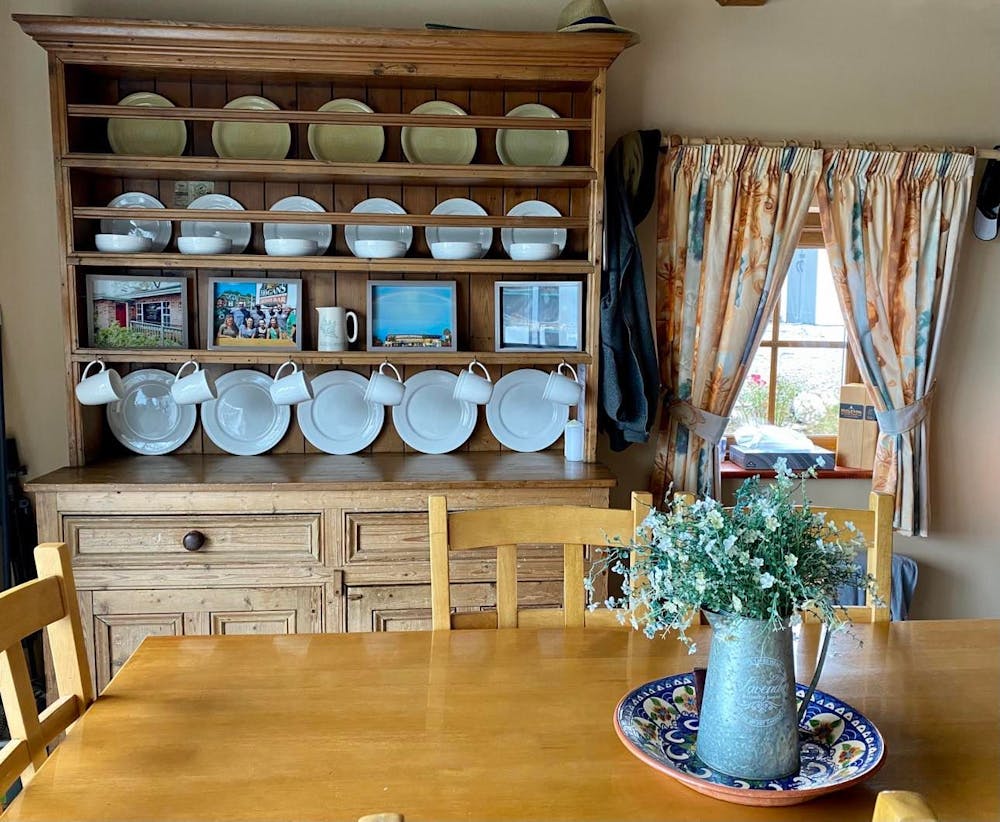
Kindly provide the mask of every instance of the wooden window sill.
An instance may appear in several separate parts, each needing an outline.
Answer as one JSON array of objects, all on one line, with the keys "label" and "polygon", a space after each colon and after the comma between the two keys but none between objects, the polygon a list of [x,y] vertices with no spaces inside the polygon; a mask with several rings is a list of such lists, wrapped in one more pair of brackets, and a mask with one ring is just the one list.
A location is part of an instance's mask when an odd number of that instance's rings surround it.
[{"label": "wooden window sill", "polygon": [[[772,478],[776,475],[774,470],[766,469],[745,469],[727,459],[721,463],[721,479],[742,479],[758,475],[764,478]],[[817,470],[817,479],[871,479],[873,470],[841,467],[837,466],[831,470]]]}]

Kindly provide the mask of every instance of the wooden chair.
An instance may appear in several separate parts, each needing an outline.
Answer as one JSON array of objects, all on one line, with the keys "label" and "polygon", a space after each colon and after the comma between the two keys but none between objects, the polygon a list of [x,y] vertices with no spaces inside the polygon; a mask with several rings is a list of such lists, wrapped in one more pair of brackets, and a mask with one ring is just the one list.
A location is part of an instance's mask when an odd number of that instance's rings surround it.
[{"label": "wooden chair", "polygon": [[[85,648],[69,553],[66,544],[46,543],[35,548],[35,560],[39,577],[0,594],[0,696],[13,739],[0,750],[0,795],[20,777],[23,785],[27,783],[47,756],[47,746],[81,716],[95,698]],[[60,697],[39,715],[20,640],[42,629],[46,629]]]},{"label": "wooden chair", "polygon": [[[867,570],[876,579],[876,589],[884,605],[877,606],[870,591],[866,595],[866,604],[844,606],[848,615],[854,622],[881,622],[890,620],[890,601],[892,566],[894,499],[893,495],[873,492],[869,497],[869,507],[865,509],[837,508],[814,504],[810,507],[815,511],[824,513],[828,521],[833,521],[840,530],[849,520],[864,535],[867,545]],[[674,497],[688,503],[694,502],[695,496],[687,492],[678,492]]]},{"label": "wooden chair", "polygon": [[878,793],[871,822],[937,822],[938,818],[927,803],[923,796],[916,792],[887,790]]},{"label": "wooden chair", "polygon": [[[626,545],[631,542],[652,504],[651,494],[632,493],[630,510],[603,509],[578,506],[524,506],[491,508],[448,513],[446,496],[430,496],[429,503],[432,614],[433,629],[571,626],[620,626],[615,613],[605,608],[587,612],[583,582],[585,572],[584,545]],[[517,581],[517,544],[564,544],[563,608],[518,610]],[[449,552],[496,546],[497,556],[497,612],[451,613]]]}]

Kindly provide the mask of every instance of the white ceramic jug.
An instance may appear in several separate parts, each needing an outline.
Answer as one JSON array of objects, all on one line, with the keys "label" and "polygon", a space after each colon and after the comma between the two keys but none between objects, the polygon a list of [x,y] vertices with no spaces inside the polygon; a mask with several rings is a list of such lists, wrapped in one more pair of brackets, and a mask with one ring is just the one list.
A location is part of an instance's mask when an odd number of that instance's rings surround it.
[{"label": "white ceramic jug", "polygon": [[[346,351],[349,343],[356,342],[358,335],[358,320],[356,314],[341,307],[316,307],[319,314],[318,339],[318,351]],[[347,329],[347,319],[352,320],[352,329],[349,335]]]}]

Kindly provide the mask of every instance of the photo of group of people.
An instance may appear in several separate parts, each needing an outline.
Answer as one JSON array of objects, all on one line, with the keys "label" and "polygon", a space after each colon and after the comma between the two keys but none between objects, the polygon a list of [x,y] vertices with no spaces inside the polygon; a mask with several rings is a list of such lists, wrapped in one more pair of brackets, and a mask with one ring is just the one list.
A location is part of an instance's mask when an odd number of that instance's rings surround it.
[{"label": "photo of group of people", "polygon": [[209,334],[210,348],[222,348],[239,347],[300,349],[299,322],[301,281],[213,279],[210,284],[210,294],[214,305]]}]

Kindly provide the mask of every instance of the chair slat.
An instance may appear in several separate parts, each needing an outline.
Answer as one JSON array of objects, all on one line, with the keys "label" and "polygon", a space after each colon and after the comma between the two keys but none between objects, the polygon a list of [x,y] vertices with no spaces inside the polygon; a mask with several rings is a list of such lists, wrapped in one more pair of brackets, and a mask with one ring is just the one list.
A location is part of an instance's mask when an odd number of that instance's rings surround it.
[{"label": "chair slat", "polygon": [[12,739],[20,739],[26,742],[31,765],[24,773],[29,777],[44,761],[47,755],[45,743],[43,739],[29,673],[20,640],[0,653],[0,695],[5,711]]},{"label": "chair slat", "polygon": [[585,573],[584,560],[584,548],[583,544],[566,543],[564,547],[563,598],[564,624],[568,627],[584,627],[584,616],[585,600],[583,584],[583,578]]},{"label": "chair slat", "polygon": [[0,795],[6,791],[6,786],[12,785],[24,772],[29,771],[33,768],[27,744],[23,739],[12,739],[0,749]]},{"label": "chair slat", "polygon": [[7,648],[64,616],[65,612],[60,591],[59,580],[53,577],[43,577],[22,584],[0,594],[0,614],[4,615],[0,623],[0,648]]},{"label": "chair slat", "polygon": [[449,553],[449,519],[445,496],[431,496],[428,501],[429,513],[429,529],[430,545],[432,629],[437,630],[451,628]]},{"label": "chair slat", "polygon": [[500,544],[521,544],[530,543],[551,544],[574,543],[596,545],[608,545],[618,540],[627,544],[633,536],[631,512],[578,506],[519,506],[472,510],[448,514],[448,547],[452,551],[496,546]]},{"label": "chair slat", "polygon": [[564,627],[564,614],[562,608],[527,608],[520,611],[518,617],[518,627],[527,628],[559,628]]},{"label": "chair slat", "polygon": [[447,627],[462,629],[496,629],[499,625],[496,611],[471,611],[469,612],[458,612],[451,615],[450,623]]},{"label": "chair slat", "polygon": [[497,545],[497,563],[496,572],[497,576],[496,591],[497,623],[499,628],[518,628],[517,558],[517,546],[513,544]]},{"label": "chair slat", "polygon": [[67,730],[82,714],[80,703],[76,694],[71,693],[59,698],[44,710],[39,716],[39,722],[41,730],[41,736],[46,745],[50,744],[57,736]]}]

